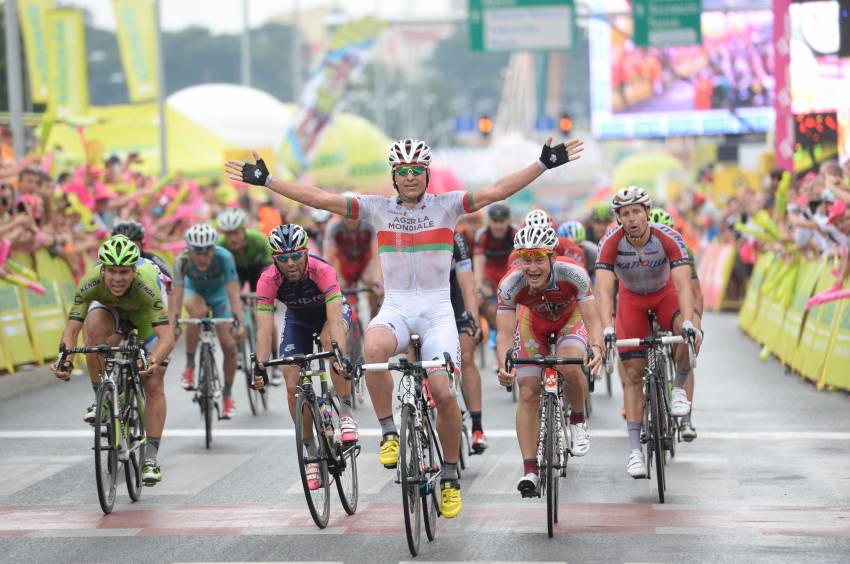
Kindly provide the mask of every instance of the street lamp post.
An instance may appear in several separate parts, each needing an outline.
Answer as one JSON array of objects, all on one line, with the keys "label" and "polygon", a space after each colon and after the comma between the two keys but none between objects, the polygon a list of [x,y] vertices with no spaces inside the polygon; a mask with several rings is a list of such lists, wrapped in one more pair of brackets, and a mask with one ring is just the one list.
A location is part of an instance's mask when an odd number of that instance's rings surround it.
[{"label": "street lamp post", "polygon": [[13,149],[15,157],[19,159],[25,156],[25,134],[23,120],[23,92],[21,55],[19,43],[20,39],[17,15],[17,0],[5,0],[5,33],[8,93],[11,128],[13,139]]}]

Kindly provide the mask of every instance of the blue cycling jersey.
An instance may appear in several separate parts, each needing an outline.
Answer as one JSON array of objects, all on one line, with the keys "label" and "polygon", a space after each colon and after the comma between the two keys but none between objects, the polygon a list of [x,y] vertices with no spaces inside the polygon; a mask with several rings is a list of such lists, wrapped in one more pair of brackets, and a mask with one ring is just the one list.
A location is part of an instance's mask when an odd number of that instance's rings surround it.
[{"label": "blue cycling jersey", "polygon": [[188,251],[184,251],[175,259],[173,284],[180,286],[184,286],[197,292],[203,294],[211,293],[222,289],[230,282],[239,282],[234,259],[230,252],[221,246],[215,246],[213,259],[208,270],[200,271],[190,260]]}]

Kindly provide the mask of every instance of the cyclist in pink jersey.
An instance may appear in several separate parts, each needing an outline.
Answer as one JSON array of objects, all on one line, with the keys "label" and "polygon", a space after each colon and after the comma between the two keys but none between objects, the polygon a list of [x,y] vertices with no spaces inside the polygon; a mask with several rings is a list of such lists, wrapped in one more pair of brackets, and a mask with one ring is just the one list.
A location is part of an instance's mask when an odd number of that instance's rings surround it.
[{"label": "cyclist in pink jersey", "polygon": [[[586,271],[565,257],[554,257],[558,237],[554,230],[548,225],[525,225],[514,237],[514,247],[520,255],[520,264],[511,269],[499,284],[497,320],[498,327],[497,348],[498,358],[504,359],[507,351],[513,347],[518,357],[529,358],[538,354],[565,357],[585,357],[589,340],[594,350],[594,358],[589,363],[591,370],[598,371],[602,360],[602,323]],[[540,424],[539,417],[541,366],[521,365],[509,373],[500,366],[498,379],[502,385],[511,386],[517,378],[519,397],[516,416],[516,432],[523,458],[524,474],[517,486],[523,497],[537,496],[539,484],[539,469],[537,457],[537,435]],[[564,376],[565,393],[572,407],[569,419],[571,439],[570,449],[573,456],[584,456],[590,449],[590,438],[587,430],[584,411],[588,383],[578,365],[560,366],[559,370]],[[548,335],[556,334],[556,351],[549,350]]]},{"label": "cyclist in pink jersey", "polygon": [[[377,231],[378,249],[384,281],[385,299],[379,313],[371,322],[365,336],[365,360],[371,363],[385,363],[391,356],[407,349],[411,332],[421,335],[423,358],[441,358],[446,351],[455,358],[455,366],[459,365],[459,341],[450,299],[449,275],[453,246],[453,230],[460,216],[506,198],[522,189],[547,170],[579,158],[583,148],[580,140],[573,140],[553,146],[550,138],[543,147],[539,159],[526,167],[478,190],[475,194],[459,191],[436,195],[427,193],[431,149],[420,140],[404,139],[391,145],[388,158],[393,184],[397,193],[396,197],[370,196],[346,197],[314,187],[272,178],[263,160],[254,152],[255,164],[229,160],[225,168],[231,179],[257,185],[263,185],[284,196],[309,206],[370,223]],[[437,430],[445,457],[442,469],[441,505],[443,517],[452,518],[458,516],[462,505],[457,467],[460,437],[460,412],[444,369],[436,369],[429,374],[430,389],[438,409]],[[379,460],[385,467],[395,468],[398,462],[399,447],[398,434],[392,416],[393,381],[388,372],[369,372],[367,386],[384,435]]]},{"label": "cyclist in pink jersey", "polygon": [[[634,186],[617,191],[612,204],[619,225],[600,240],[596,269],[596,286],[603,322],[609,323],[612,317],[614,281],[619,280],[616,327],[607,326],[604,331],[606,344],[618,339],[644,338],[650,333],[647,310],[654,311],[662,327],[675,333],[694,339],[698,351],[702,339],[690,278],[689,259],[683,239],[675,230],[660,224],[649,224],[648,217],[651,206],[651,199],[644,189]],[[646,477],[646,465],[640,445],[641,423],[643,408],[642,382],[645,363],[645,351],[641,348],[619,350],[624,369],[624,400],[630,447],[627,471],[634,479]],[[686,350],[683,358],[677,358],[677,365],[681,368],[689,367]]]}]

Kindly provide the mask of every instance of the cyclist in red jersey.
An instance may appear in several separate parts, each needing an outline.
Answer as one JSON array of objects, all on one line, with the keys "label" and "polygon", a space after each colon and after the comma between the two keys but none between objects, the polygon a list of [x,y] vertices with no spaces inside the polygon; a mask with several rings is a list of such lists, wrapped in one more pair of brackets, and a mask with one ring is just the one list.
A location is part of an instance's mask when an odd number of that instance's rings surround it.
[{"label": "cyclist in red jersey", "polygon": [[[521,254],[521,265],[513,268],[501,281],[498,291],[498,358],[505,358],[507,351],[513,347],[519,357],[532,357],[538,354],[556,354],[561,357],[585,357],[589,339],[595,352],[593,359],[588,364],[593,371],[598,371],[602,361],[602,323],[586,271],[566,258],[553,256],[557,237],[552,227],[527,225],[515,235],[514,247]],[[516,430],[524,465],[524,475],[517,487],[524,497],[536,495],[539,482],[539,469],[536,455],[539,412],[541,366],[520,366],[508,373],[500,366],[499,379],[501,385],[512,386],[516,377],[519,388],[519,399],[516,417]],[[590,440],[583,412],[587,390],[587,381],[578,365],[568,365],[558,369],[564,376],[565,391],[573,410],[570,415],[571,449],[573,456],[584,456],[590,449]],[[548,351],[548,336],[551,332],[556,334],[557,351]]]},{"label": "cyclist in red jersey", "polygon": [[[516,230],[510,223],[510,208],[501,201],[490,206],[487,210],[488,226],[480,229],[475,233],[473,259],[473,269],[479,301],[480,314],[484,316],[490,328],[496,328],[496,291],[502,278],[509,269],[509,257],[513,249],[513,240]],[[489,347],[495,348],[495,332],[491,330]]]},{"label": "cyclist in red jersey", "polygon": [[[375,231],[372,226],[358,219],[349,219],[341,217],[336,217],[328,223],[323,243],[323,257],[334,266],[340,278],[344,288],[355,288],[358,282],[363,282],[366,286],[379,287],[379,269],[375,266],[377,254]],[[368,293],[371,313],[373,317],[377,314],[379,302],[378,295],[374,293]],[[356,197],[353,192],[346,192],[343,196]]]},{"label": "cyclist in red jersey", "polygon": [[[606,345],[620,338],[645,338],[649,333],[647,310],[653,310],[663,328],[693,339],[698,351],[703,335],[698,329],[699,318],[695,313],[695,303],[691,285],[688,254],[681,236],[675,231],[663,225],[649,224],[648,216],[652,201],[643,188],[630,187],[619,191],[614,197],[613,207],[619,226],[604,236],[600,242],[596,270],[596,287],[603,319],[606,323],[612,318],[614,282],[619,279],[619,289],[615,328],[608,325],[604,331]],[[642,383],[646,352],[641,348],[620,350],[620,355],[623,365],[624,399],[630,448],[627,471],[634,479],[646,477],[646,465],[640,445],[641,423],[643,408]],[[687,358],[677,359],[679,368],[688,367]]]}]

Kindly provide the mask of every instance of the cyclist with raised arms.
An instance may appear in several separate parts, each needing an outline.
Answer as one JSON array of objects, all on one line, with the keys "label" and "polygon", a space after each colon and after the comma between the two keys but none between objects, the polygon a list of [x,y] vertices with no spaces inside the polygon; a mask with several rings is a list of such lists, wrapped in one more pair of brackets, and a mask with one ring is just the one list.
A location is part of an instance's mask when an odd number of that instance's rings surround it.
[{"label": "cyclist with raised arms", "polygon": [[[678,367],[673,383],[673,388],[671,392],[671,414],[676,417],[681,417],[680,431],[682,439],[690,443],[697,438],[697,432],[692,423],[691,411],[694,392],[694,372],[692,368],[683,368],[687,356],[687,344],[677,345],[676,359]],[[696,306],[696,315],[701,319],[703,313],[704,301],[693,252],[687,244],[685,246],[688,254],[691,284]],[[649,218],[650,223],[661,224],[673,229],[674,221],[671,215],[662,208],[654,208],[650,211]]]},{"label": "cyclist with raised arms", "polygon": [[476,288],[479,299],[479,310],[487,321],[490,328],[489,335],[489,346],[495,349],[496,329],[496,292],[500,280],[510,268],[509,258],[513,249],[512,242],[516,229],[511,223],[511,210],[504,202],[498,202],[487,208],[488,224],[475,232],[473,251],[473,269]]},{"label": "cyclist with raised arms", "polygon": [[[602,361],[602,322],[586,271],[568,259],[553,255],[558,240],[555,231],[548,225],[525,225],[515,236],[514,247],[520,254],[520,265],[515,267],[502,279],[498,291],[499,301],[497,317],[498,329],[498,358],[504,359],[507,352],[513,348],[518,357],[529,358],[539,354],[563,357],[587,357],[588,340],[595,354],[588,364],[593,371],[598,371]],[[524,365],[515,368],[509,373],[499,366],[499,383],[504,386],[519,385],[519,398],[516,416],[516,430],[523,461],[524,474],[517,486],[523,497],[535,496],[539,485],[539,470],[537,458],[541,367]],[[578,364],[559,368],[564,377],[565,394],[572,407],[569,420],[572,443],[569,448],[573,456],[584,456],[591,448],[584,411],[588,383]],[[549,351],[548,336],[556,333],[556,351]]]},{"label": "cyclist with raised arms", "polygon": [[[168,319],[164,288],[157,269],[152,263],[141,259],[138,247],[124,235],[115,235],[102,244],[98,253],[99,263],[90,269],[80,281],[69,314],[69,320],[62,337],[62,343],[69,349],[76,347],[79,333],[83,330],[85,346],[111,345],[116,346],[120,343],[119,324],[125,321],[134,327],[148,354],[149,369],[139,372],[146,398],[145,415],[145,430],[146,438],[143,458],[142,479],[146,485],[152,486],[161,481],[162,475],[157,459],[166,413],[163,379],[171,352],[174,346],[174,335]],[[96,396],[101,382],[102,362],[98,355],[88,355],[87,361],[92,385]],[[67,355],[65,366],[51,366],[58,379],[68,380],[73,362],[73,355]],[[86,420],[93,423],[95,418],[95,408],[93,404],[86,416]]]},{"label": "cyclist with raised arms", "polygon": [[[170,313],[172,326],[177,328],[177,319],[184,305],[192,318],[206,317],[211,309],[213,318],[236,318],[236,326],[218,325],[216,329],[223,354],[223,371],[225,383],[223,393],[223,419],[231,419],[235,410],[235,402],[232,396],[232,389],[237,363],[237,338],[244,338],[243,315],[239,293],[239,283],[234,259],[230,252],[216,244],[219,235],[209,224],[196,224],[187,230],[184,239],[189,247],[175,259],[174,272],[173,309]],[[195,353],[198,345],[200,329],[197,325],[188,325],[186,329],[186,368],[182,376],[182,384],[185,390],[194,390]]]},{"label": "cyclist with raised arms", "polygon": [[[699,322],[691,285],[687,251],[680,234],[664,225],[649,223],[650,197],[643,188],[632,186],[618,191],[614,197],[612,206],[619,225],[600,240],[596,272],[596,287],[603,319],[606,324],[612,319],[614,283],[619,279],[619,289],[615,327],[606,326],[604,330],[606,346],[618,339],[645,338],[650,330],[647,314],[648,309],[654,311],[662,328],[694,341],[698,351],[703,336],[694,324]],[[642,383],[645,364],[645,350],[641,348],[619,350],[624,369],[624,397],[630,452],[627,464],[627,473],[634,478],[644,478],[647,471],[640,440],[643,405]],[[679,364],[680,368],[687,367],[687,357],[684,364]]]},{"label": "cyclist with raised arms", "polygon": [[[257,290],[258,339],[256,352],[258,360],[255,372],[255,385],[261,389],[266,370],[262,363],[271,356],[270,338],[274,328],[275,302],[279,301],[286,306],[284,326],[278,351],[279,356],[313,353],[313,334],[319,333],[324,350],[331,350],[331,340],[336,341],[343,355],[346,355],[347,333],[351,320],[351,311],[347,302],[343,300],[335,270],[331,265],[319,257],[308,253],[308,234],[300,225],[288,224],[275,227],[269,235],[267,244],[275,262],[262,273]],[[358,441],[357,427],[352,414],[351,382],[343,377],[350,372],[351,365],[346,362],[347,366],[341,367],[332,362],[331,378],[340,404],[340,438],[344,444]],[[289,411],[294,422],[300,370],[298,366],[285,366],[283,370],[287,388]],[[321,487],[321,471],[318,462],[307,466],[308,486],[312,491]],[[304,442],[310,457],[318,457],[316,438],[312,435]]]},{"label": "cyclist with raised arms", "polygon": [[[335,217],[329,221],[324,238],[322,256],[334,266],[345,288],[350,289],[356,288],[358,282],[362,282],[369,287],[374,287],[379,281],[373,265],[378,253],[374,228],[369,224],[359,219],[352,219],[344,217]],[[376,315],[378,308],[378,295],[373,292],[368,295],[372,316]],[[354,192],[344,192],[342,196],[351,197],[357,197]]]},{"label": "cyclist with raised arms", "polygon": [[450,276],[451,301],[454,312],[461,348],[461,386],[472,424],[472,442],[471,447],[474,454],[482,454],[488,447],[486,436],[483,431],[481,378],[475,358],[475,350],[482,337],[479,321],[478,302],[476,296],[471,253],[463,234],[456,230],[453,236],[454,242]]},{"label": "cyclist with raised arms", "polygon": [[[423,359],[442,358],[447,351],[459,365],[459,341],[449,293],[449,274],[453,245],[453,229],[460,216],[511,196],[549,169],[579,158],[582,147],[581,141],[573,140],[553,146],[550,140],[544,145],[539,159],[522,169],[478,190],[475,195],[459,190],[438,195],[426,194],[432,150],[423,141],[404,139],[391,145],[388,158],[396,197],[372,196],[345,197],[316,187],[298,184],[271,177],[265,163],[254,152],[255,164],[233,161],[227,163],[227,171],[231,179],[269,187],[273,191],[304,204],[368,222],[376,229],[386,297],[379,313],[371,322],[365,336],[365,356],[368,363],[382,363],[408,348],[411,332],[421,335]],[[444,369],[433,369],[429,375],[430,390],[439,412],[437,427],[445,458],[442,468],[441,505],[443,517],[452,518],[459,514],[462,503],[457,469],[460,435],[460,414]],[[369,372],[367,386],[384,435],[379,460],[386,467],[395,468],[398,462],[399,447],[398,434],[392,415],[393,381],[389,372]]]}]

